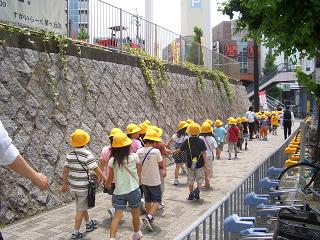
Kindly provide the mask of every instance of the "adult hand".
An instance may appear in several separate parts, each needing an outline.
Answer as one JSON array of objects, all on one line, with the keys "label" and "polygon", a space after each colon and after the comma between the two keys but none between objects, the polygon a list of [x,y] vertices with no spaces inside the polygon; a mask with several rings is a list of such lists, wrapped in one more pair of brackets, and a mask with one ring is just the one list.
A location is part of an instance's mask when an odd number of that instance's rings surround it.
[{"label": "adult hand", "polygon": [[41,173],[36,172],[34,178],[32,179],[32,183],[36,186],[42,191],[47,190],[49,186],[48,182],[48,178],[44,175]]}]

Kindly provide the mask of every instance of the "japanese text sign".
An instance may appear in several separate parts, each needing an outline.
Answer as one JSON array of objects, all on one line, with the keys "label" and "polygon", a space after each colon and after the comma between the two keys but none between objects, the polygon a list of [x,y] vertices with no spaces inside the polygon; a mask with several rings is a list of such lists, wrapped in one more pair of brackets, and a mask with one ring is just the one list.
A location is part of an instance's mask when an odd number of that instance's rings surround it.
[{"label": "japanese text sign", "polygon": [[65,0],[0,0],[0,20],[3,20],[7,22],[15,23],[36,28],[52,31],[61,34],[65,34],[66,32],[65,21],[66,23],[65,6]]}]

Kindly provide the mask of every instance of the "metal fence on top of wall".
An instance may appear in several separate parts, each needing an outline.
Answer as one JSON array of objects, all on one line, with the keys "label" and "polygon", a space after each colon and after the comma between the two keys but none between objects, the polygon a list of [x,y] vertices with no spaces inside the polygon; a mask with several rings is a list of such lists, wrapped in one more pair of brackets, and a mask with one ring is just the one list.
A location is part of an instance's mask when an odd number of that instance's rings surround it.
[{"label": "metal fence on top of wall", "polygon": [[243,217],[249,216],[251,212],[250,208],[244,204],[244,197],[249,193],[253,191],[258,194],[263,193],[263,189],[258,186],[259,180],[266,177],[268,168],[272,166],[278,167],[282,167],[287,158],[287,154],[285,154],[285,149],[298,132],[298,128],[281,146],[278,150],[269,156],[254,170],[245,177],[243,179],[234,189],[231,193],[229,193],[222,199],[218,203],[213,206],[197,220],[175,238],[175,240],[206,239],[232,240],[230,233],[225,233],[223,223],[225,218],[233,214],[237,214]]},{"label": "metal fence on top of wall", "polygon": [[[212,69],[217,69],[222,71],[230,78],[236,80],[240,80],[240,68],[239,63],[223,55],[213,51],[193,41],[193,36],[182,36],[144,19],[137,15],[132,14],[126,11],[106,3],[101,0],[90,0],[85,8],[80,8],[77,12],[79,18],[69,17],[69,35],[71,37],[75,38],[81,27],[87,31],[89,36],[89,43],[102,46],[112,50],[125,52],[128,51],[128,47],[133,48],[140,48],[150,55],[156,57],[169,63],[182,65],[186,60],[197,65],[202,65]],[[70,29],[73,25],[79,27],[73,29],[74,33]],[[82,19],[75,23],[71,21],[74,19]],[[71,8],[70,12],[74,12]]]}]

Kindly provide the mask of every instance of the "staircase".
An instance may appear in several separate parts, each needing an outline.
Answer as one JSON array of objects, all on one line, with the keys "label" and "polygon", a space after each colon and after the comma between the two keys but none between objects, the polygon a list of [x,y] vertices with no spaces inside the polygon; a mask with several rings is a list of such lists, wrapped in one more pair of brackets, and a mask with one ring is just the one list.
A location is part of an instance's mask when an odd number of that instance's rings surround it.
[{"label": "staircase", "polygon": [[[293,82],[297,81],[297,77],[295,75],[294,70],[296,69],[296,65],[294,65],[286,63],[283,63],[278,65],[275,69],[268,74],[260,78],[259,85],[259,91],[265,90],[270,88],[280,82]],[[253,96],[254,92],[254,85],[252,84],[246,88],[248,95],[246,95],[250,98]]]}]

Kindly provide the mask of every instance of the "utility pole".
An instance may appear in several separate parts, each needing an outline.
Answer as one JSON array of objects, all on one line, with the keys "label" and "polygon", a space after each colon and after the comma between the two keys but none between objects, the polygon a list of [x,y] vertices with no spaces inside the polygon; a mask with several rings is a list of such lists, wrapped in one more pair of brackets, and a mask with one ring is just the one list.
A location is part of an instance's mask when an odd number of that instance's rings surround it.
[{"label": "utility pole", "polygon": [[254,111],[257,112],[260,110],[260,106],[259,91],[259,66],[258,51],[259,49],[257,44],[255,40],[254,43],[254,84],[254,94],[253,98],[254,102],[253,107],[254,107]]}]

